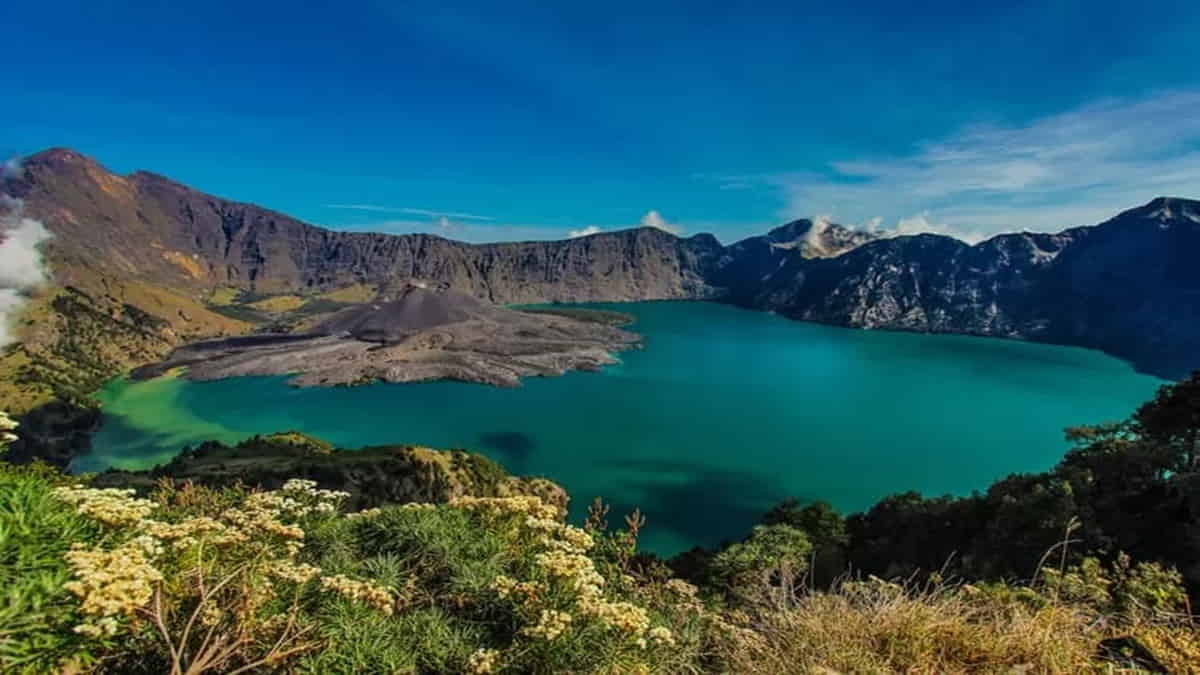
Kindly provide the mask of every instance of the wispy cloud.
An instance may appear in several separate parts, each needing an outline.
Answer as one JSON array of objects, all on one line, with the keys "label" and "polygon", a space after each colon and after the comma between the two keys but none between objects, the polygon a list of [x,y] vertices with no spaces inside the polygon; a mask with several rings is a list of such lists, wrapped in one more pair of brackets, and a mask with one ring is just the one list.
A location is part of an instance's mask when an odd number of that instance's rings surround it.
[{"label": "wispy cloud", "polygon": [[[662,230],[678,236],[684,232],[684,227],[666,221],[658,210],[650,210],[643,215],[635,227],[650,227]],[[595,225],[591,225],[578,229],[572,229],[567,232],[568,238],[576,238],[600,233],[606,229]],[[628,225],[615,225],[610,229],[619,229],[628,228]]]},{"label": "wispy cloud", "polygon": [[[327,225],[335,230],[390,233],[394,234],[429,233],[457,240],[474,243],[539,240],[552,240],[564,238],[564,231],[561,226],[530,224],[463,222],[455,218],[453,214],[439,214],[427,220],[407,218]],[[589,225],[565,231],[566,238],[575,238],[632,227],[652,227],[678,235],[684,232],[684,227],[669,222],[656,210],[650,210],[644,214],[637,224]]]},{"label": "wispy cloud", "polygon": [[603,231],[599,226],[591,225],[580,229],[568,230],[568,238],[577,238],[597,234]]},{"label": "wispy cloud", "polygon": [[428,209],[405,207],[396,207],[372,204],[324,204],[324,208],[362,211],[378,213],[398,213],[411,215],[426,216],[434,219],[445,218],[464,220],[491,221],[496,220],[492,217],[460,212],[439,211]]},{"label": "wispy cloud", "polygon": [[24,174],[23,166],[20,157],[13,156],[0,163],[0,179],[8,178],[17,179],[21,179]]},{"label": "wispy cloud", "polygon": [[471,243],[484,243],[514,241],[562,239],[561,229],[548,226],[516,224],[466,222],[457,222],[445,216],[433,219],[391,219],[358,223],[330,224],[325,226],[342,231],[366,232],[393,234],[409,234],[420,233],[433,234],[450,239]]},{"label": "wispy cloud", "polygon": [[[25,217],[22,201],[0,192],[0,348],[16,340],[11,329],[11,323],[25,305],[29,293],[48,280],[49,276],[41,254],[41,244],[52,236],[40,221]],[[4,175],[9,175],[9,168],[5,168]]]},{"label": "wispy cloud", "polygon": [[1107,100],[1019,125],[977,125],[915,147],[912,153],[901,156],[851,159],[832,163],[825,174],[787,174],[722,177],[721,188],[751,181],[777,189],[785,201],[782,218],[804,217],[817,212],[831,213],[842,223],[866,225],[872,221],[900,232],[934,231],[972,240],[998,232],[1028,229],[1052,231],[1075,225],[1095,223],[1161,195],[1200,198],[1200,91],[1173,91],[1137,100]]},{"label": "wispy cloud", "polygon": [[678,235],[683,233],[684,228],[675,224],[668,223],[657,210],[650,210],[642,218],[639,224],[642,227],[650,227],[658,229],[674,234]]}]

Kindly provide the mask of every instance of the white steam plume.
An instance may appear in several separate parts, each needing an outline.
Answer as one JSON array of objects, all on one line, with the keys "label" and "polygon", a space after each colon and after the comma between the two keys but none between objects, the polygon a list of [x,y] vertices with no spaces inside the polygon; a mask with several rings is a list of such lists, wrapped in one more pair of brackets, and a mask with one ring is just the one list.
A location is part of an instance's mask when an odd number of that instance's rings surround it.
[{"label": "white steam plume", "polygon": [[811,220],[811,226],[804,236],[804,242],[811,250],[824,251],[824,245],[823,236],[825,232],[831,225],[831,216],[827,215],[816,215]]},{"label": "white steam plume", "polygon": [[673,234],[678,235],[682,234],[684,228],[667,222],[657,210],[649,210],[642,218],[640,222],[640,227],[649,227],[658,229]]},{"label": "white steam plume", "polygon": [[[28,299],[29,293],[49,279],[40,250],[40,244],[52,236],[41,222],[24,216],[23,201],[0,193],[0,348],[16,340],[11,324]],[[6,163],[4,174],[11,175]]]},{"label": "white steam plume", "polygon": [[599,233],[603,230],[599,226],[591,225],[580,229],[568,231],[568,238],[576,238],[583,237]]}]

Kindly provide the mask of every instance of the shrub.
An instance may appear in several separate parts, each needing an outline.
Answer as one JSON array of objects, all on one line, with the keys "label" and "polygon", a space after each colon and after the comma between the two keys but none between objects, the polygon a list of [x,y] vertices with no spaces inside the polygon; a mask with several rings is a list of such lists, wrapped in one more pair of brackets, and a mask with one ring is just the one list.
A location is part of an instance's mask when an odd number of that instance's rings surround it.
[{"label": "shrub", "polygon": [[590,555],[599,539],[607,550],[628,551],[637,533],[590,533],[562,522],[561,508],[533,496],[461,498],[448,505],[406,504],[341,515],[337,509],[345,494],[317,489],[315,483],[293,480],[274,492],[206,488],[164,480],[150,495],[51,481],[33,471],[6,469],[23,477],[15,489],[4,483],[0,550],[27,599],[8,606],[33,618],[23,625],[16,615],[2,617],[5,665],[42,671],[97,664],[116,672],[172,673],[243,672],[279,667],[304,672],[684,672],[697,669],[705,614],[694,587],[659,575],[644,575]]},{"label": "shrub", "polygon": [[128,671],[151,670],[175,673],[242,672],[284,661],[320,645],[312,612],[323,596],[336,595],[387,615],[394,611],[392,591],[367,580],[328,574],[298,559],[305,535],[303,524],[335,517],[336,505],[346,494],[318,489],[309,481],[291,481],[277,492],[214,491],[186,486],[179,490],[166,484],[150,499],[136,498],[130,490],[59,487],[53,491],[56,498],[103,527],[103,534],[91,542],[75,542],[65,556],[74,578],[62,587],[77,598],[83,619],[72,630],[102,643],[121,637],[121,647],[112,646],[112,659]]},{"label": "shrub", "polygon": [[65,558],[71,542],[95,537],[99,532],[91,521],[53,497],[52,491],[61,475],[43,465],[17,467],[0,463],[0,589],[0,672],[46,672],[59,663],[72,662],[85,665],[93,662],[96,647],[71,630],[79,619],[77,606],[62,588],[72,577]]},{"label": "shrub", "polygon": [[711,562],[710,571],[715,581],[728,591],[746,600],[770,600],[778,602],[792,596],[800,576],[807,569],[807,559],[812,547],[805,533],[788,525],[756,525],[747,539],[729,546],[717,554]]}]

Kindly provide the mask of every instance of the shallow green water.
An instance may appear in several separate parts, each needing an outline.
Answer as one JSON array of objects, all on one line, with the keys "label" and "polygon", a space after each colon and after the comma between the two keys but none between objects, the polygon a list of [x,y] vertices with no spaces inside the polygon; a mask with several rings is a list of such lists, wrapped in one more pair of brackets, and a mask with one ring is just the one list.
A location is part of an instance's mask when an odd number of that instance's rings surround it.
[{"label": "shallow green water", "polygon": [[577,514],[597,494],[614,503],[613,516],[637,505],[649,515],[645,546],[664,554],[741,535],[773,502],[788,496],[825,499],[844,510],[860,510],[889,493],[913,489],[932,494],[971,492],[1010,472],[1045,470],[1063,455],[1062,427],[1123,418],[1162,383],[1119,360],[1088,350],[989,339],[848,330],[796,322],[717,304],[661,302],[601,306],[635,314],[647,348],[621,355],[623,362],[604,371],[530,380],[514,391],[460,383],[297,389],[286,387],[282,378],[243,378],[201,384],[167,377],[137,384],[115,379],[100,393],[107,420],[95,439],[93,453],[78,460],[75,469],[141,468],[165,461],[184,445],[207,439],[234,441],[253,434],[297,428],[346,447],[395,442],[476,449],[500,461],[513,472],[546,475],[570,490]]}]

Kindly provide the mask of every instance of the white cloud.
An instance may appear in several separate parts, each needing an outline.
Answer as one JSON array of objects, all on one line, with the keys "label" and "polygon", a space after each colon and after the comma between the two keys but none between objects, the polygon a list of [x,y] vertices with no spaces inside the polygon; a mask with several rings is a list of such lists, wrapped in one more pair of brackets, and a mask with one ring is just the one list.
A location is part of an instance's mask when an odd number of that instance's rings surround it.
[{"label": "white cloud", "polygon": [[587,236],[599,233],[603,230],[599,226],[591,225],[581,229],[568,231],[568,238],[575,238]]},{"label": "white cloud", "polygon": [[[786,204],[781,217],[789,219],[831,210],[840,222],[869,224],[877,217],[882,227],[939,232],[974,240],[997,232],[1026,230],[1053,231],[1076,225],[1093,224],[1159,196],[1200,197],[1200,91],[1173,91],[1138,100],[1108,100],[1021,124],[971,126],[944,138],[922,143],[907,155],[833,162],[827,174],[780,174],[757,177],[758,184],[778,188]],[[742,182],[748,177],[735,175],[724,180]]]},{"label": "white cloud", "polygon": [[676,235],[680,234],[685,230],[681,227],[667,222],[657,210],[650,210],[644,215],[639,223],[641,227],[649,227],[659,229]]},{"label": "white cloud", "polygon": [[0,347],[6,346],[16,340],[9,323],[27,300],[23,295],[12,289],[0,288]]},{"label": "white cloud", "polygon": [[412,215],[426,216],[436,219],[445,217],[454,219],[488,221],[495,220],[492,217],[460,212],[449,212],[418,208],[404,207],[394,207],[381,205],[361,204],[324,204],[324,208],[364,211],[382,213],[400,213]]},{"label": "white cloud", "polygon": [[832,215],[822,214],[811,217],[812,224],[804,236],[804,241],[811,248],[818,249],[822,249],[822,236],[831,224]]},{"label": "white cloud", "polygon": [[46,281],[48,277],[39,246],[51,236],[41,222],[23,216],[22,201],[0,194],[0,229],[0,347],[15,341],[11,328],[11,322],[26,302],[26,294]]},{"label": "white cloud", "polygon": [[890,229],[888,233],[898,236],[911,235],[925,233],[939,234],[954,237],[971,244],[977,243],[987,238],[987,234],[982,232],[963,229],[943,223],[937,223],[930,221],[928,211],[905,218],[900,219],[894,228]]},{"label": "white cloud", "polygon": [[341,231],[398,234],[426,233],[468,243],[484,243],[514,241],[553,240],[562,238],[561,229],[556,227],[535,225],[487,223],[457,223],[446,216],[431,220],[395,219],[359,223],[327,224],[322,226]]},{"label": "white cloud", "polygon": [[21,179],[24,174],[24,170],[20,158],[16,157],[11,157],[4,161],[0,166],[0,178],[8,178]]}]

